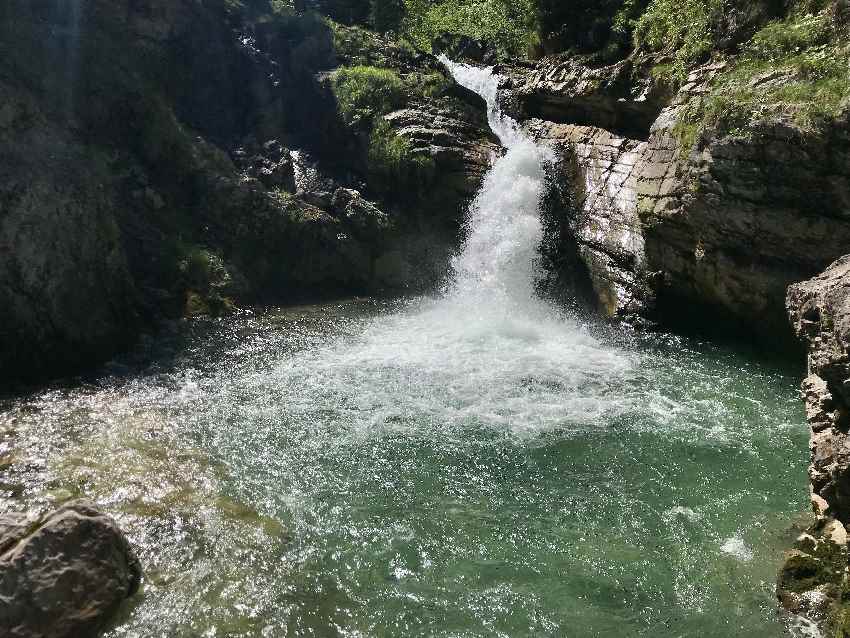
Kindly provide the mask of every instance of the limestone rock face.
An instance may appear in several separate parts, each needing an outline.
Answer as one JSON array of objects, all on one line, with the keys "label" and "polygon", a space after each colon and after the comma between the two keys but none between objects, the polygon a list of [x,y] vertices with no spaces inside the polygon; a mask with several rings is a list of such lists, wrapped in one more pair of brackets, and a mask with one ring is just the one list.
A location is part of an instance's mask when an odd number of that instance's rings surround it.
[{"label": "limestone rock face", "polygon": [[711,80],[725,68],[719,63],[695,69],[677,95],[672,97],[624,63],[602,69],[584,69],[574,61],[546,58],[529,67],[511,66],[503,87],[504,102],[516,115],[528,117],[524,125],[534,136],[556,148],[574,195],[563,234],[572,243],[588,270],[602,309],[614,317],[639,313],[664,317],[664,310],[694,305],[710,309],[744,325],[758,325],[763,341],[791,340],[783,315],[785,291],[791,283],[812,277],[845,252],[850,240],[850,128],[846,117],[833,120],[828,130],[818,133],[803,131],[784,121],[765,121],[750,128],[747,139],[713,130],[687,145],[678,128],[688,101],[705,93]]},{"label": "limestone rock face", "polygon": [[653,123],[669,102],[671,97],[664,86],[633,74],[633,63],[629,60],[598,68],[590,68],[569,57],[552,56],[529,65],[503,65],[496,68],[505,78],[503,87],[506,91],[505,110],[517,119],[537,118],[558,123],[600,127],[621,135],[645,140]]},{"label": "limestone rock face", "polygon": [[793,285],[788,289],[787,308],[795,333],[808,346],[808,376],[802,385],[808,419],[811,429],[811,462],[809,474],[816,509],[833,516],[846,524],[850,522],[850,389],[850,256],[845,256],[834,263],[823,273],[808,281]]},{"label": "limestone rock face", "polygon": [[11,638],[70,638],[78,636],[94,636],[124,600],[138,590],[141,574],[139,562],[124,536],[113,521],[89,504],[79,501],[65,505],[39,521],[34,521],[23,516],[7,515],[0,517],[0,633]]},{"label": "limestone rock face", "polygon": [[601,128],[534,121],[532,125],[537,137],[551,144],[559,158],[556,180],[570,184],[570,191],[563,206],[571,209],[564,220],[575,249],[585,266],[601,308],[610,317],[635,317],[652,305],[654,294],[646,254],[645,240],[637,206],[638,177],[645,168],[646,143],[619,137]]},{"label": "limestone rock face", "polygon": [[497,140],[487,127],[483,112],[449,101],[436,101],[429,103],[425,102],[391,113],[384,118],[391,126],[395,134],[406,140],[414,151],[426,154],[433,159],[437,175],[431,197],[435,196],[447,202],[457,202],[471,199],[477,191],[486,172],[489,168],[492,155],[501,151]]}]

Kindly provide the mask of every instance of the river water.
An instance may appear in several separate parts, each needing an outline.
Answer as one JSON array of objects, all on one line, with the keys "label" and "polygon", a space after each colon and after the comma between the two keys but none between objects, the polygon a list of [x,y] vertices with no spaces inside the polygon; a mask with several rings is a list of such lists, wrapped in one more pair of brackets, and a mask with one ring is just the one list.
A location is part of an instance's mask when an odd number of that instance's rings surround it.
[{"label": "river water", "polygon": [[639,336],[590,324],[534,296],[536,250],[541,234],[537,212],[546,155],[495,108],[495,80],[489,71],[451,65],[459,81],[489,98],[491,125],[508,150],[494,165],[470,211],[467,241],[453,263],[453,275],[436,297],[385,301],[361,299],[187,323],[148,346],[144,364],[114,362],[94,378],[0,402],[0,509],[44,508],[75,495],[91,498],[117,518],[139,550],[146,572],[144,587],[111,629],[108,636],[340,636],[373,637],[550,636],[773,637],[785,631],[774,601],[773,582],[783,552],[794,536],[793,523],[806,508],[807,433],[793,374],[736,350],[663,335]]}]

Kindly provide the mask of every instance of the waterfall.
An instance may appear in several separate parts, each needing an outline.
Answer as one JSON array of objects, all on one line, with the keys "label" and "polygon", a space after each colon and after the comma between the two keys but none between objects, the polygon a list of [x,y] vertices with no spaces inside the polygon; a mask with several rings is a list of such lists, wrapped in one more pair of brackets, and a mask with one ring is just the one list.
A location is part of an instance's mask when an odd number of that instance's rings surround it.
[{"label": "waterfall", "polygon": [[522,132],[517,122],[502,113],[498,103],[498,76],[490,69],[454,63],[442,56],[442,61],[461,85],[473,91],[486,100],[490,127],[506,149],[506,153],[495,161],[485,178],[481,189],[470,207],[467,223],[467,239],[460,254],[455,257],[452,264],[455,275],[453,294],[482,302],[504,304],[512,307],[525,306],[535,298],[534,288],[535,270],[542,233],[539,208],[545,182],[544,162],[551,157],[551,151],[537,145]]}]

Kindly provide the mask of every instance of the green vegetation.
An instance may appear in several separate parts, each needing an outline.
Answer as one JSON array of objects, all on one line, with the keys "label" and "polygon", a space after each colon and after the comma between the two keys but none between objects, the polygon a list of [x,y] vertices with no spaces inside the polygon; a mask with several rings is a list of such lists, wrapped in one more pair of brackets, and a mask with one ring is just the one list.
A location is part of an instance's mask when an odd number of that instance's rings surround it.
[{"label": "green vegetation", "polygon": [[398,32],[401,27],[405,13],[405,8],[403,0],[370,0],[370,10],[369,14],[371,26],[376,30],[383,33],[392,32]]},{"label": "green vegetation", "polygon": [[686,74],[688,67],[706,57],[714,47],[715,39],[715,30],[727,8],[726,0],[652,0],[646,11],[637,19],[634,25],[635,43],[637,47],[645,47],[653,51],[662,51],[672,53],[675,59],[674,68],[677,75],[682,76]]},{"label": "green vegetation", "polygon": [[371,122],[375,117],[389,112],[401,106],[405,100],[405,84],[399,75],[393,70],[369,66],[354,66],[344,67],[335,72],[332,79],[332,86],[342,116],[347,124],[358,124],[362,122]]},{"label": "green vegetation", "polygon": [[235,308],[232,300],[222,294],[228,289],[232,282],[232,278],[223,260],[218,255],[200,247],[181,247],[184,255],[178,266],[186,293],[184,311],[184,316],[193,316],[206,315],[219,316],[230,313]]},{"label": "green vegetation", "polygon": [[567,2],[560,0],[535,0],[537,11],[537,27],[541,41],[547,51],[568,51],[579,54],[589,54],[591,62],[611,62],[625,55],[630,50],[632,29],[635,21],[646,7],[648,0],[574,0]]},{"label": "green vegetation", "polygon": [[341,116],[350,125],[372,125],[376,118],[402,107],[412,98],[432,98],[443,94],[451,84],[447,76],[442,73],[435,71],[428,73],[411,73],[403,77],[393,70],[385,68],[363,65],[343,67],[334,73],[331,85],[336,98]]},{"label": "green vegetation", "polygon": [[522,55],[537,40],[536,31],[537,8],[534,0],[445,0],[434,2],[427,0],[405,0],[405,15],[401,32],[420,49],[430,52],[433,39],[444,33],[454,33],[489,42],[505,54]]},{"label": "green vegetation", "polygon": [[369,171],[379,184],[385,185],[385,190],[403,194],[421,193],[422,188],[431,182],[435,171],[434,160],[428,155],[415,153],[410,144],[405,138],[396,135],[386,121],[380,120],[371,133],[368,157]]},{"label": "green vegetation", "polygon": [[828,9],[812,14],[799,9],[784,19],[769,23],[756,33],[730,65],[714,82],[710,93],[705,97],[693,99],[687,106],[677,130],[684,143],[693,143],[701,130],[707,127],[719,128],[733,135],[745,136],[751,124],[764,118],[781,117],[806,130],[815,130],[837,115],[850,97],[850,39],[847,27],[834,21]]},{"label": "green vegetation", "polygon": [[368,154],[368,171],[375,180],[377,189],[403,195],[417,193],[432,180],[435,169],[433,159],[426,153],[417,153],[406,139],[396,134],[390,125],[382,116],[402,107],[413,97],[431,98],[442,94],[450,84],[446,76],[438,72],[409,74],[404,78],[391,69],[362,66],[342,67],[332,77],[332,87],[337,100],[341,116],[349,124],[370,130]]}]

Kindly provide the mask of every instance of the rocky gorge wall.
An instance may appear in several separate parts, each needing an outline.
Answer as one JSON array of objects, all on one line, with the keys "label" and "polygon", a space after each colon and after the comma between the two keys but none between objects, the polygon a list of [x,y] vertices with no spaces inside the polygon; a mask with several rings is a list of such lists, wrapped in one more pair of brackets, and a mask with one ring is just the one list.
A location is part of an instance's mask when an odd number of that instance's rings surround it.
[{"label": "rocky gorge wall", "polygon": [[[326,78],[349,61],[330,25],[315,15],[276,12],[268,2],[153,0],[115,2],[74,0],[66,3],[11,1],[0,7],[0,263],[0,385],[39,380],[89,367],[124,349],[160,321],[189,314],[226,312],[235,304],[274,303],[339,294],[422,288],[438,280],[457,238],[466,202],[475,191],[495,147],[481,105],[447,85],[429,97],[409,95],[387,119],[390,141],[406,144],[401,163],[417,158],[429,166],[432,189],[410,194],[392,190],[393,176],[368,170],[369,133],[344,120]],[[441,70],[435,58],[401,49],[377,36],[358,48],[406,78]],[[292,151],[322,179],[299,181]]]},{"label": "rocky gorge wall", "polygon": [[744,135],[721,130],[705,130],[698,139],[684,140],[680,126],[689,103],[703,95],[725,64],[715,62],[693,70],[676,93],[625,63],[594,70],[570,60],[546,58],[532,65],[505,67],[504,101],[536,137],[554,147],[559,155],[558,180],[569,183],[572,199],[563,203],[561,238],[567,252],[576,250],[587,270],[599,306],[609,317],[641,317],[663,322],[692,307],[733,319],[763,341],[787,345],[791,338],[784,316],[785,289],[792,283],[811,277],[845,252],[850,238],[850,109],[830,123],[827,131],[809,132],[784,119],[767,119],[749,128]]},{"label": "rocky gorge wall", "polygon": [[848,386],[850,382],[850,256],[845,256],[833,263],[823,272],[810,280],[792,285],[787,292],[787,312],[795,333],[807,348],[807,375],[801,386],[810,430],[810,463],[808,469],[814,522],[808,530],[798,538],[793,549],[788,553],[778,579],[777,592],[782,605],[790,612],[801,615],[840,638],[850,635],[847,527],[850,523],[850,459]]}]

